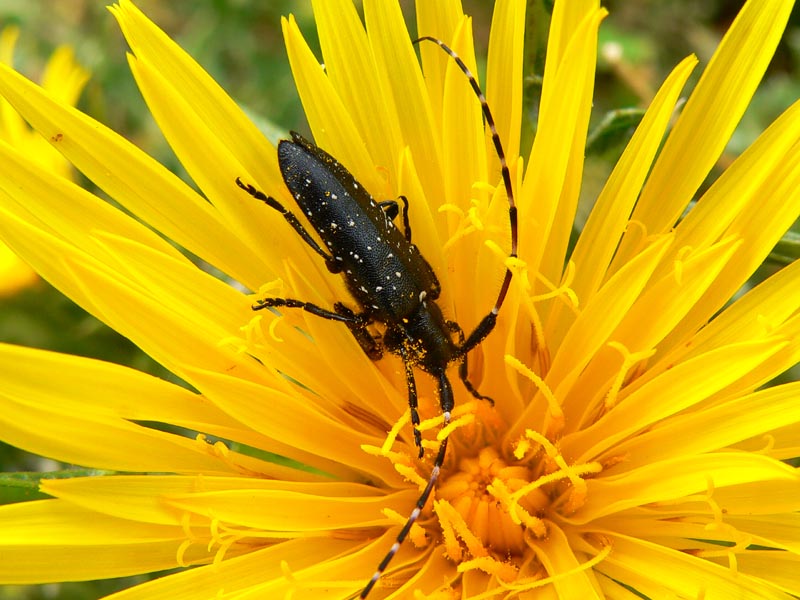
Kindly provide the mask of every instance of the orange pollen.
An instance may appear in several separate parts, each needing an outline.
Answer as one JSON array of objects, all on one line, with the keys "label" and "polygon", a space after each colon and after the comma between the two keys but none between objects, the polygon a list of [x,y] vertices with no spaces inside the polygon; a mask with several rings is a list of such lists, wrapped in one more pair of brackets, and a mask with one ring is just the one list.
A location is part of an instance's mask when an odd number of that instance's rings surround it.
[{"label": "orange pollen", "polygon": [[494,447],[485,447],[474,457],[463,458],[459,461],[458,470],[446,475],[437,492],[436,512],[443,534],[443,539],[449,556],[453,559],[492,557],[502,560],[524,556],[526,547],[525,535],[527,529],[537,538],[547,534],[539,515],[543,514],[549,504],[549,498],[543,489],[533,489],[519,497],[515,493],[528,486],[535,477],[533,471],[524,464],[508,464]]}]

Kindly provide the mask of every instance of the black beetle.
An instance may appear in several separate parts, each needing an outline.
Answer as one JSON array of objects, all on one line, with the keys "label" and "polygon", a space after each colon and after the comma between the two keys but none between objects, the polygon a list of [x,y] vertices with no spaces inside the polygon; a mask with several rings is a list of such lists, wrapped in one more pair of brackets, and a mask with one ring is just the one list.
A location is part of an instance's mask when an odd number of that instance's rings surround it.
[{"label": "black beetle", "polygon": [[[408,217],[408,201],[402,195],[404,227],[403,233],[394,223],[400,209],[396,200],[377,202],[335,158],[293,131],[290,140],[282,140],[278,146],[279,167],[285,184],[327,249],[321,247],[292,212],[275,200],[237,178],[237,186],[280,213],[309,246],[324,259],[329,272],[341,274],[359,310],[355,311],[338,301],[330,310],[305,301],[287,298],[266,298],[258,301],[253,310],[271,307],[301,308],[316,316],[345,323],[370,359],[380,360],[384,349],[401,357],[405,368],[411,419],[419,457],[423,457],[413,368],[417,367],[436,378],[444,426],[450,422],[454,401],[453,390],[445,372],[452,363],[459,362],[459,376],[470,394],[486,400],[467,379],[467,356],[493,329],[511,281],[511,271],[507,269],[498,297],[492,309],[466,338],[460,326],[446,319],[437,303],[441,288],[433,269],[412,241]],[[511,237],[511,258],[517,255],[517,219],[510,174],[491,112],[477,81],[460,58],[440,40],[430,37],[421,37],[437,44],[454,59],[466,76],[477,95],[501,165],[501,171],[508,200]],[[440,444],[427,484],[395,542],[359,596],[365,599],[401,545],[426,503],[436,483],[446,454],[447,437]],[[379,323],[385,328],[382,337],[372,334],[369,327]]]}]

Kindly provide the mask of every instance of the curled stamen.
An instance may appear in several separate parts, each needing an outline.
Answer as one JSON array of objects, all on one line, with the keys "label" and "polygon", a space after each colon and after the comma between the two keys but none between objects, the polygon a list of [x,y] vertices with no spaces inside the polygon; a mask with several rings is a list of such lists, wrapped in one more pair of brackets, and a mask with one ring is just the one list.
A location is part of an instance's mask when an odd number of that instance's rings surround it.
[{"label": "curled stamen", "polygon": [[176,564],[181,567],[185,568],[189,566],[189,564],[185,559],[185,555],[190,546],[194,543],[192,542],[194,541],[186,539],[179,546],[176,555]]},{"label": "curled stamen", "polygon": [[469,570],[479,570],[494,576],[503,581],[512,581],[516,578],[518,570],[511,564],[499,561],[491,557],[488,556],[475,558],[471,560],[461,562],[457,568],[458,572],[463,573]]},{"label": "curled stamen", "polygon": [[683,278],[683,270],[686,259],[695,251],[691,246],[684,246],[677,251],[673,264],[673,273],[677,284],[681,285]]},{"label": "curled stamen", "polygon": [[581,572],[590,570],[599,564],[609,556],[612,550],[611,544],[603,547],[596,555],[587,561],[571,569],[543,578],[531,578],[517,579],[512,583],[506,583],[501,580],[499,584],[508,590],[519,591],[526,591],[531,590],[549,585],[559,580],[567,579]]},{"label": "curled stamen", "polygon": [[605,397],[603,409],[604,414],[611,410],[618,402],[618,395],[624,384],[626,378],[631,370],[636,364],[648,359],[655,354],[656,349],[650,349],[637,352],[630,352],[621,342],[611,341],[608,346],[618,351],[623,356],[623,361],[615,376],[614,380]]},{"label": "curled stamen", "polygon": [[453,235],[445,242],[442,248],[443,252],[447,252],[458,242],[463,239],[476,230],[474,226],[468,224],[468,221],[462,219]]},{"label": "curled stamen", "polygon": [[520,505],[519,500],[502,479],[496,478],[486,489],[500,504],[515,524],[526,527],[536,537],[540,539],[546,537],[547,531],[545,523]]},{"label": "curled stamen", "polygon": [[253,319],[239,329],[245,333],[245,340],[236,336],[228,336],[221,339],[217,342],[217,348],[232,348],[235,354],[239,355],[246,354],[248,351],[247,342],[244,340],[251,341],[247,339],[253,335]]},{"label": "curled stamen", "polygon": [[284,339],[277,334],[276,330],[278,325],[282,320],[282,318],[276,318],[272,319],[269,325],[268,332],[271,338],[275,341],[279,343],[284,342]]},{"label": "curled stamen", "polygon": [[448,212],[456,215],[463,220],[464,216],[464,212],[460,207],[455,204],[451,203],[445,203],[440,206],[438,210],[439,213],[446,213]]},{"label": "curled stamen", "polygon": [[427,479],[420,476],[416,469],[412,466],[401,464],[395,462],[393,465],[396,471],[407,480],[417,485],[421,490],[424,489],[427,483]]},{"label": "curled stamen", "polygon": [[240,540],[242,538],[238,537],[231,537],[229,540],[220,542],[220,546],[218,550],[214,555],[213,564],[218,564],[222,562],[225,558],[225,556],[230,548],[234,545],[233,544]]},{"label": "curled stamen", "polygon": [[297,581],[291,570],[287,561],[281,559],[280,566],[281,572],[284,578],[289,582],[296,585]]},{"label": "curled stamen", "polygon": [[558,401],[552,391],[542,378],[513,355],[507,354],[505,357],[505,362],[519,373],[531,381],[543,395],[547,402],[551,419],[557,426],[563,422],[564,418],[564,414]]},{"label": "curled stamen", "polygon": [[522,461],[525,456],[531,451],[532,445],[530,439],[523,437],[514,444],[513,453],[514,457],[519,461]]},{"label": "curled stamen", "polygon": [[476,207],[471,207],[468,211],[467,219],[473,226],[475,230],[479,231],[483,231],[485,228],[483,221],[481,220]]},{"label": "curled stamen", "polygon": [[550,291],[546,293],[532,296],[531,300],[535,303],[559,297],[566,298],[564,302],[576,315],[579,304],[577,296],[570,286],[574,278],[575,272],[575,264],[571,261],[569,261],[562,277],[562,282],[557,286],[544,277],[540,274],[536,275],[537,280],[544,284]]}]

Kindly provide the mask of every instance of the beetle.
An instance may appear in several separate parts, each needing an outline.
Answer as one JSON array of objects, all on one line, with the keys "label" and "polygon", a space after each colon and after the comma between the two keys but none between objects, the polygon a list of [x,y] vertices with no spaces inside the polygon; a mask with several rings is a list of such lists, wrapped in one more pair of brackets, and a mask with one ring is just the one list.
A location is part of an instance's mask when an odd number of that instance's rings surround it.
[{"label": "beetle", "polygon": [[[252,309],[277,308],[300,308],[316,316],[345,324],[366,354],[373,360],[380,360],[385,350],[400,357],[404,366],[414,438],[421,459],[423,454],[414,367],[424,370],[436,380],[444,428],[450,421],[454,403],[453,389],[446,372],[452,363],[459,363],[459,377],[468,391],[477,398],[491,400],[478,392],[468,379],[467,354],[481,343],[495,327],[497,316],[508,292],[512,276],[508,266],[495,304],[467,337],[457,323],[446,319],[437,302],[442,288],[434,271],[412,240],[407,198],[377,202],[335,158],[293,131],[290,139],[278,142],[278,163],[284,183],[324,245],[319,244],[295,215],[275,199],[237,178],[237,186],[279,213],[311,249],[322,258],[331,273],[341,274],[358,310],[354,310],[341,302],[336,302],[332,310],[294,298],[266,298],[258,300]],[[491,111],[477,80],[459,56],[439,39],[424,36],[413,42],[432,41],[448,53],[466,76],[478,99],[498,157],[508,202],[511,239],[510,257],[517,257],[517,213],[509,169]],[[404,541],[435,487],[445,458],[448,440],[446,436],[440,443],[427,483],[394,543],[361,593],[360,598],[366,598]],[[400,212],[400,202],[403,206],[403,232],[394,223]],[[370,327],[379,323],[384,329],[382,337],[372,333]]]}]

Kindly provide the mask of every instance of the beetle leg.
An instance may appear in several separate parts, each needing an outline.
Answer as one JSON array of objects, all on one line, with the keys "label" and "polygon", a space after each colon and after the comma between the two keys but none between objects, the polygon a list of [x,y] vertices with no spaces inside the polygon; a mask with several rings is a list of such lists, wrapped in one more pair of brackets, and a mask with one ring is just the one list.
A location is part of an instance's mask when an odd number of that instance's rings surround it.
[{"label": "beetle leg", "polygon": [[[378,205],[393,222],[399,212],[398,200],[387,200],[385,201],[378,202]],[[401,195],[397,198],[404,204],[403,213],[403,224],[405,237],[408,242],[411,242],[411,231],[409,218],[408,214],[409,210],[409,204],[407,198]]]},{"label": "beetle leg", "polygon": [[332,256],[325,252],[313,238],[292,212],[287,209],[274,198],[265,194],[250,184],[245,183],[237,176],[236,183],[239,187],[258,200],[263,202],[280,213],[307,245],[325,260],[329,270],[333,273],[339,273],[341,270]]},{"label": "beetle leg", "polygon": [[345,323],[349,325],[353,323],[359,324],[363,321],[354,313],[346,314],[342,314],[325,309],[312,303],[294,299],[286,298],[266,298],[257,300],[256,304],[251,308],[254,310],[259,310],[272,307],[300,308],[314,315],[325,319],[337,321]]},{"label": "beetle leg", "polygon": [[376,361],[382,358],[383,354],[383,347],[379,336],[373,335],[366,327],[373,322],[369,317],[364,314],[357,314],[343,304],[338,302],[334,304],[334,309],[337,314],[347,317],[349,320],[345,322],[354,337],[365,353],[371,360]]},{"label": "beetle leg", "polygon": [[452,332],[456,333],[459,339],[459,344],[460,352],[463,352],[460,360],[459,371],[459,377],[467,390],[476,398],[480,400],[487,400],[493,407],[495,403],[491,397],[481,394],[472,383],[468,380],[468,353],[463,350],[465,343],[465,335],[462,328],[456,322],[448,320],[446,323]]},{"label": "beetle leg", "polygon": [[408,394],[408,399],[415,444],[419,450],[419,458],[423,458],[424,452],[421,441],[421,434],[418,428],[420,421],[418,410],[418,399],[415,380],[413,370],[413,365],[405,345],[401,343],[398,347],[398,352],[404,364]]}]

